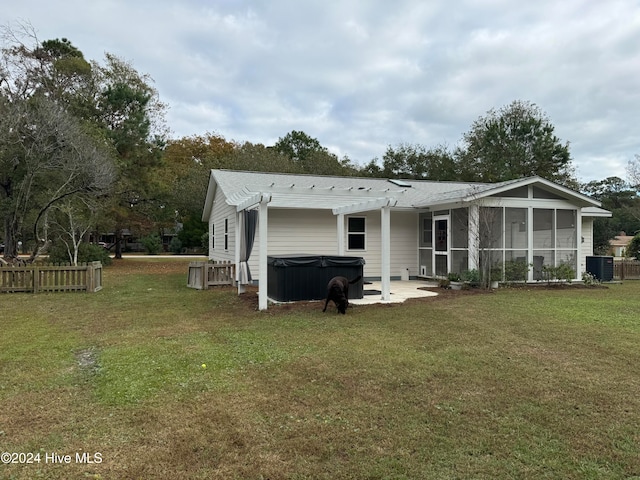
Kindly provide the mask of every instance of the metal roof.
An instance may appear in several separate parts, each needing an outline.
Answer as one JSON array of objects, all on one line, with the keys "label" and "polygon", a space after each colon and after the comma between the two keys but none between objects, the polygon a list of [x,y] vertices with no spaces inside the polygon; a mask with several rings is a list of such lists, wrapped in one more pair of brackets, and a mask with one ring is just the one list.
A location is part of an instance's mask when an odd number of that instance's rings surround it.
[{"label": "metal roof", "polygon": [[599,207],[599,202],[571,190],[538,177],[531,177],[492,184],[482,183],[429,181],[405,179],[398,183],[391,183],[388,179],[353,177],[325,176],[222,170],[211,170],[210,182],[203,218],[208,217],[216,187],[221,189],[228,204],[234,206],[245,205],[259,194],[269,194],[271,199],[268,206],[278,208],[298,208],[339,210],[359,204],[380,205],[386,198],[395,209],[413,209],[462,202],[468,202],[487,196],[496,194],[533,183],[554,191],[584,207]]},{"label": "metal roof", "polygon": [[323,176],[220,170],[211,170],[212,178],[223,192],[228,204],[237,205],[257,192],[272,193],[271,207],[288,208],[307,208],[332,209],[370,200],[374,198],[393,198],[397,201],[396,208],[414,208],[419,204],[430,199],[459,198],[479,184],[452,182],[440,182],[404,180],[409,186],[403,187],[390,183],[387,179],[352,177]]}]

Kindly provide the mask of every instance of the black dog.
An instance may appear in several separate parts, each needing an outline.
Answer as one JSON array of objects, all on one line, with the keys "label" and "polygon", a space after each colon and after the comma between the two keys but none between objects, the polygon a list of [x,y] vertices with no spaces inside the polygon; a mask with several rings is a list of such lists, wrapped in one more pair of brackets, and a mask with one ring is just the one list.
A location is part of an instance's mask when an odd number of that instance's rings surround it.
[{"label": "black dog", "polygon": [[336,276],[330,280],[327,286],[327,296],[323,312],[326,311],[329,301],[333,301],[336,305],[340,313],[345,314],[346,310],[349,305],[348,298],[348,293],[349,285],[357,282],[363,277],[359,276],[355,279],[350,281],[346,278],[341,276]]}]

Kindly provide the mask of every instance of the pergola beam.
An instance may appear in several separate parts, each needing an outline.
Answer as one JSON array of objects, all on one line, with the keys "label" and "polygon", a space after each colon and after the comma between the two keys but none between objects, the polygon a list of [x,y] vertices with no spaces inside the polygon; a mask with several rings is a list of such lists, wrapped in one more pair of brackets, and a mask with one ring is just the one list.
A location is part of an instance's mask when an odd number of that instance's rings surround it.
[{"label": "pergola beam", "polygon": [[397,200],[395,198],[385,197],[378,198],[355,203],[345,206],[332,209],[333,215],[343,215],[375,210],[385,207],[392,207],[397,204]]},{"label": "pergola beam", "polygon": [[271,193],[266,193],[258,192],[239,203],[236,207],[236,211],[239,212],[246,210],[258,204],[263,202],[267,202],[267,203],[271,201]]}]

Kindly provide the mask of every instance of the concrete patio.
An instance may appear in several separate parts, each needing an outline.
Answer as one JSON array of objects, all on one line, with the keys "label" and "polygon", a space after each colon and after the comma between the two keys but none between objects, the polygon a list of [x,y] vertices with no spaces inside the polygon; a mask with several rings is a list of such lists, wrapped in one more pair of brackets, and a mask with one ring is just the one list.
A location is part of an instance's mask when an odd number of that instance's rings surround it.
[{"label": "concrete patio", "polygon": [[349,302],[355,305],[367,305],[381,303],[401,303],[410,298],[417,298],[428,297],[438,295],[435,291],[422,290],[419,288],[437,288],[437,283],[428,281],[413,280],[407,281],[391,281],[391,299],[387,301],[382,301],[380,293],[367,295],[366,292],[369,290],[374,290],[381,291],[381,281],[374,281],[364,285],[365,296],[361,299],[350,299]]}]

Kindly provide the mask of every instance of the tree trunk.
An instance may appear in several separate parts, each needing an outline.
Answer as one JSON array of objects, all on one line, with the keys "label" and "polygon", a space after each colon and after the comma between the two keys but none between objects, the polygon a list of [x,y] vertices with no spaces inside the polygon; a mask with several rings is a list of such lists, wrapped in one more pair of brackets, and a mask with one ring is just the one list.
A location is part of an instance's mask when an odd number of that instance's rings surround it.
[{"label": "tree trunk", "polygon": [[115,230],[115,259],[122,259],[122,241],[123,239],[122,230],[118,228],[118,229]]},{"label": "tree trunk", "polygon": [[4,252],[4,258],[17,258],[18,253],[17,248],[17,232],[18,228],[16,223],[14,219],[13,220],[10,215],[5,218],[5,227],[4,229],[5,233],[5,237],[4,241],[5,245]]}]

